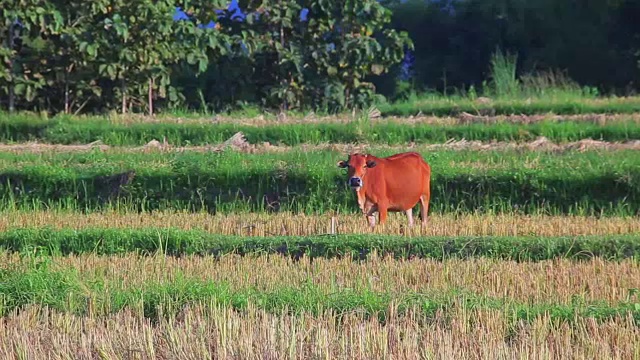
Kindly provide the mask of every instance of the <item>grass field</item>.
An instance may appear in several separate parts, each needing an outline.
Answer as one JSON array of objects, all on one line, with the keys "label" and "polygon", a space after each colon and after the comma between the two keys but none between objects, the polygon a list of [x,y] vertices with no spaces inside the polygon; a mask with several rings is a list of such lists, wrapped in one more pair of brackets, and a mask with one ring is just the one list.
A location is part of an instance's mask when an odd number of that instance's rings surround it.
[{"label": "grass field", "polygon": [[373,253],[393,256],[398,259],[405,258],[445,258],[490,257],[523,261],[536,261],[562,257],[574,259],[585,259],[599,257],[611,260],[637,257],[640,252],[638,235],[567,236],[561,237],[517,236],[479,236],[433,237],[352,235],[280,236],[228,236],[196,231],[179,231],[155,228],[147,228],[132,230],[98,228],[79,230],[59,230],[27,228],[6,232],[0,236],[0,247],[14,252],[59,255],[93,253],[104,255],[113,255],[134,252],[145,254],[161,253],[172,256],[197,255],[223,256],[227,254],[253,255],[258,254],[281,254],[297,259],[303,256],[318,258],[346,257],[356,259],[363,259]]},{"label": "grass field", "polygon": [[[86,211],[111,207],[142,210],[171,209],[206,210],[215,213],[258,211],[290,211],[307,213],[352,212],[356,210],[355,195],[346,187],[345,171],[337,168],[336,163],[347,155],[335,150],[298,151],[253,154],[231,151],[217,153],[197,152],[180,152],[126,153],[120,152],[0,153],[0,205],[6,209],[69,209]],[[522,152],[515,150],[478,152],[470,150],[421,151],[432,167],[431,212],[438,213],[511,212],[607,216],[634,215],[640,211],[640,160],[636,150],[619,150],[548,152]],[[371,150],[380,156],[394,154],[394,149]]]},{"label": "grass field", "polygon": [[[640,103],[637,98],[493,100],[427,98],[410,103],[380,105],[380,119],[367,112],[337,116],[254,114],[208,117],[185,114],[178,116],[40,117],[33,114],[0,115],[0,356],[5,359],[57,358],[286,359],[513,359],[640,359]],[[404,214],[391,213],[388,224],[370,229],[345,184],[345,173],[335,165],[351,151],[366,151],[381,156],[408,150],[420,152],[432,167],[432,198],[428,225],[408,228]],[[239,130],[247,137],[225,142]]]},{"label": "grass field", "polygon": [[467,97],[422,96],[423,97],[404,102],[380,105],[381,114],[390,115],[407,116],[414,115],[420,112],[424,114],[443,116],[455,114],[462,112],[482,112],[494,114],[521,114],[530,115],[550,112],[563,115],[593,113],[616,113],[620,114],[637,113],[640,109],[640,97],[631,97],[591,98],[579,96],[555,96],[507,97],[495,99],[474,99]]}]

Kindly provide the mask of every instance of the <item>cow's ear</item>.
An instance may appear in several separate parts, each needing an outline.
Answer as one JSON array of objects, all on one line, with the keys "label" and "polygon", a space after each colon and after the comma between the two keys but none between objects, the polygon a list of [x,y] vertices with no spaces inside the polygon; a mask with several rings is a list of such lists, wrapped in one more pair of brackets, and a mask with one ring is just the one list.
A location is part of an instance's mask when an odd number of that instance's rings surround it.
[{"label": "cow's ear", "polygon": [[372,168],[376,166],[378,164],[375,162],[376,161],[370,160],[366,162],[366,166],[369,168]]},{"label": "cow's ear", "polygon": [[337,164],[338,167],[342,168],[346,168],[348,166],[347,162],[343,161],[339,161]]}]

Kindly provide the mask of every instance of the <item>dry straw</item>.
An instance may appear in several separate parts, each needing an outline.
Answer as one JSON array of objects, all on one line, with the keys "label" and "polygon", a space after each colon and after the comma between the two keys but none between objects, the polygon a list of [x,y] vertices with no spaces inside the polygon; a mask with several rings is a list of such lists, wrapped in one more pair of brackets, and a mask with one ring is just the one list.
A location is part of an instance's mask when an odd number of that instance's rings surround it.
[{"label": "dry straw", "polygon": [[603,323],[598,323],[590,319],[577,319],[573,325],[541,317],[532,323],[510,323],[504,313],[499,310],[472,310],[459,306],[445,316],[439,312],[434,320],[424,326],[418,314],[401,317],[392,317],[387,325],[352,314],[344,316],[340,326],[336,326],[336,314],[328,312],[316,317],[306,314],[297,316],[275,315],[250,307],[247,311],[239,313],[227,308],[212,306],[196,306],[184,310],[178,318],[162,321],[155,326],[132,311],[125,311],[109,317],[95,319],[81,318],[36,307],[2,320],[0,324],[0,358],[9,360],[20,359],[97,359],[328,359],[526,359],[638,359],[640,355],[640,329],[633,324],[633,319],[617,317]]},{"label": "dry straw", "polygon": [[41,211],[23,212],[6,212],[0,220],[0,232],[10,228],[51,226],[55,228],[70,228],[77,229],[101,227],[117,228],[168,227],[183,229],[200,229],[213,233],[237,235],[269,236],[280,235],[312,235],[332,233],[333,228],[337,234],[349,233],[366,234],[396,234],[431,236],[480,236],[484,235],[501,236],[556,236],[589,235],[640,234],[640,217],[605,217],[521,215],[434,215],[429,217],[428,225],[422,228],[418,219],[416,226],[411,229],[407,228],[406,215],[397,213],[391,213],[387,226],[379,226],[371,230],[363,216],[356,214],[310,215],[287,213],[274,214],[254,213],[231,215],[212,215],[204,213],[174,212],[130,213],[109,212],[85,214],[70,212]]}]

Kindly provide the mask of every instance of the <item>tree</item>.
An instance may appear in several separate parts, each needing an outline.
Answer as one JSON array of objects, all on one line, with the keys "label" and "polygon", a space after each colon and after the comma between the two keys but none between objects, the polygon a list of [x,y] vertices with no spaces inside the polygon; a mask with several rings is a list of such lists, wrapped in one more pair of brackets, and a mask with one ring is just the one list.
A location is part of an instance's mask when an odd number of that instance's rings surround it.
[{"label": "tree", "polygon": [[16,107],[16,101],[19,97],[29,102],[35,101],[38,90],[47,86],[46,72],[50,70],[47,57],[42,56],[46,49],[48,36],[57,35],[61,30],[63,21],[60,13],[51,2],[34,0],[23,0],[18,4],[10,5],[3,1],[1,13],[0,31],[3,35],[2,45],[0,49],[0,89],[9,95],[9,110],[14,111]]},{"label": "tree", "polygon": [[[368,75],[385,73],[392,65],[402,61],[405,47],[412,48],[412,43],[406,34],[386,27],[391,18],[390,12],[374,0],[346,1],[336,0],[264,1],[258,6],[247,11],[247,20],[252,19],[252,28],[257,35],[259,44],[254,57],[257,84],[261,84],[272,105],[279,105],[282,109],[310,107],[323,107],[337,110],[355,105],[362,106],[371,101],[375,89],[370,82],[363,81]],[[303,9],[306,14],[305,19],[300,20]]]},{"label": "tree", "polygon": [[207,49],[212,48],[224,52],[224,40],[218,39],[221,35],[198,26],[197,22],[187,21],[174,22],[173,17],[175,2],[166,0],[159,1],[145,0],[126,1],[122,0],[113,1],[101,0],[93,2],[91,6],[103,13],[104,17],[95,17],[94,26],[87,34],[93,36],[100,34],[93,42],[86,41],[87,46],[97,46],[97,55],[95,60],[98,65],[99,73],[119,82],[119,90],[122,114],[127,111],[128,105],[136,94],[131,89],[137,90],[137,95],[147,94],[147,109],[151,115],[154,111],[153,101],[156,95],[162,98],[169,96],[174,100],[178,94],[170,86],[172,66],[182,61],[197,66],[198,71],[204,71],[208,65]]},{"label": "tree", "polygon": [[48,40],[47,58],[51,64],[53,75],[51,81],[56,86],[50,86],[49,94],[52,98],[57,94],[62,93],[63,105],[63,110],[66,114],[70,113],[75,109],[75,113],[80,112],[92,98],[98,97],[103,93],[95,78],[96,69],[91,61],[97,56],[97,46],[83,40],[83,36],[92,19],[91,9],[83,0],[58,0],[52,2],[56,8],[61,10],[62,24],[59,33],[51,35]]}]

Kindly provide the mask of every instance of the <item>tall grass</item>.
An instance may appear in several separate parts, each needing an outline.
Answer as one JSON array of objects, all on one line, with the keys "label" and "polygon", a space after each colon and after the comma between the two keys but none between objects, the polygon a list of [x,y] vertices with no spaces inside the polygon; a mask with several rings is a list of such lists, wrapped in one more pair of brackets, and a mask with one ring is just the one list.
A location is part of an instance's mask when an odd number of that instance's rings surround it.
[{"label": "tall grass", "polygon": [[597,92],[594,88],[582,87],[568,77],[567,73],[557,70],[536,71],[528,74],[522,74],[519,78],[517,73],[518,55],[508,52],[504,53],[498,48],[492,55],[490,61],[490,84],[484,90],[484,95],[492,98],[509,100],[520,99],[548,99],[582,101],[586,102],[596,99]]},{"label": "tall grass", "polygon": [[521,93],[520,84],[516,76],[517,59],[517,55],[509,53],[503,54],[499,48],[492,56],[490,60],[490,72],[492,89],[496,97],[501,98],[510,98],[519,97]]},{"label": "tall grass", "polygon": [[407,116],[419,113],[439,116],[456,114],[462,112],[498,115],[521,114],[531,115],[551,112],[556,114],[615,113],[634,113],[640,109],[640,99],[635,97],[626,98],[600,97],[596,88],[580,86],[569,78],[566,73],[555,70],[535,72],[518,76],[517,69],[518,56],[508,52],[504,53],[499,48],[491,55],[489,71],[489,82],[483,82],[480,95],[473,85],[468,90],[464,89],[458,90],[456,95],[448,96],[433,93],[413,96],[406,100],[393,103],[380,103],[379,107],[382,114]]}]

